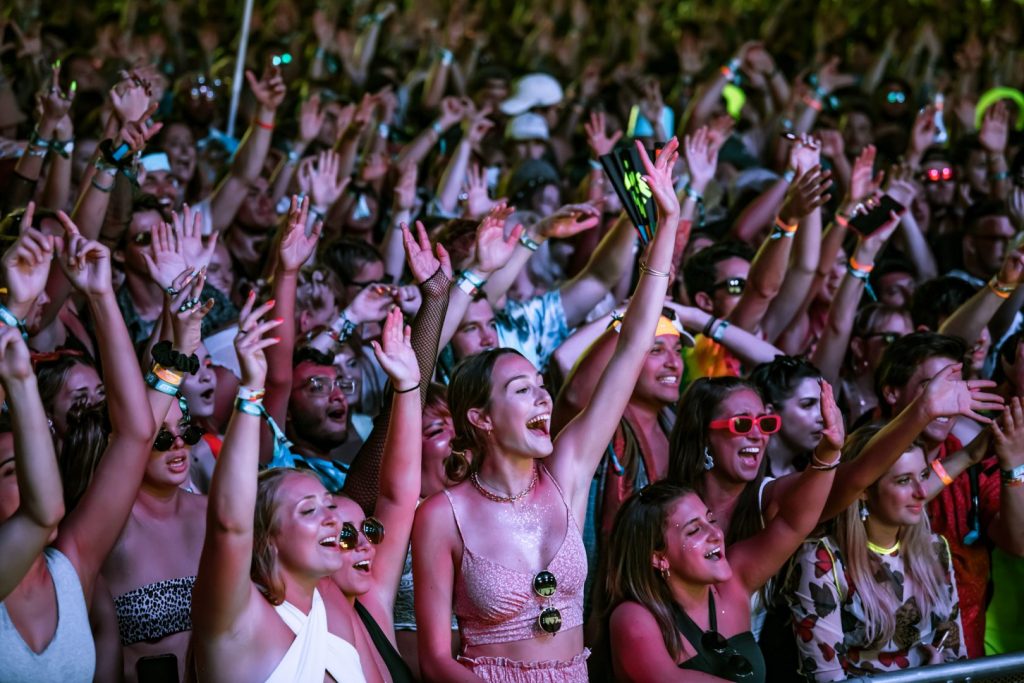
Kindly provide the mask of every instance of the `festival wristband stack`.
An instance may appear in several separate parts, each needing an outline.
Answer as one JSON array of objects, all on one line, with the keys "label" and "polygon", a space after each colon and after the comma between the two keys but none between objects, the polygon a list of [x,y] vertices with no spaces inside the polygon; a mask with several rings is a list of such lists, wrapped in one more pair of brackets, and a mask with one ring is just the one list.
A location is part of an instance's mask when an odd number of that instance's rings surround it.
[{"label": "festival wristband stack", "polygon": [[27,150],[27,155],[32,156],[45,157],[47,153],[51,148],[53,141],[45,139],[39,136],[38,127],[33,129],[28,143]]},{"label": "festival wristband stack", "polygon": [[834,461],[827,463],[818,459],[817,454],[812,452],[811,461],[813,462],[809,465],[810,469],[820,471],[832,471],[839,467],[841,458],[841,454],[837,455]]},{"label": "festival wristband stack", "polygon": [[177,396],[183,379],[183,374],[175,370],[164,367],[155,361],[152,368],[146,376],[145,381],[149,387],[161,393],[172,396]]},{"label": "festival wristband stack", "polygon": [[28,340],[29,336],[26,325],[25,320],[19,320],[6,306],[0,305],[0,323],[10,327],[18,328],[24,340]]},{"label": "festival wristband stack", "polygon": [[540,244],[534,240],[524,231],[519,240],[519,244],[520,244],[532,252],[536,252],[539,248]]},{"label": "festival wristband stack", "polygon": [[720,71],[727,81],[731,83],[735,82],[738,76],[741,63],[741,59],[734,57],[728,63],[720,68]]},{"label": "festival wristband stack", "polygon": [[356,325],[349,317],[346,311],[343,311],[331,325],[326,332],[335,342],[340,344],[353,335],[356,329]]},{"label": "festival wristband stack", "polygon": [[235,403],[235,409],[246,414],[258,417],[263,417],[266,413],[262,403],[265,394],[265,389],[261,388],[251,388],[240,385]]},{"label": "festival wristband stack", "polygon": [[800,223],[787,224],[781,217],[776,217],[770,238],[774,240],[782,238],[793,238],[796,233]]},{"label": "festival wristband stack", "polygon": [[873,301],[878,301],[877,297],[870,283],[870,275],[874,267],[873,265],[869,265],[859,264],[854,257],[851,256],[847,267],[848,273],[852,276],[861,280],[865,283],[866,291]]},{"label": "festival wristband stack", "polygon": [[478,276],[469,269],[461,271],[456,279],[455,283],[457,287],[471,297],[475,297],[479,294],[481,289],[485,286],[487,280]]},{"label": "festival wristband stack", "polygon": [[1001,470],[1001,483],[1005,486],[1013,488],[1024,486],[1024,464],[1021,464],[1010,470]]},{"label": "festival wristband stack", "polygon": [[998,280],[997,276],[993,276],[987,284],[989,289],[1000,298],[1004,299],[1008,299],[1015,290],[1017,286],[1013,285],[1005,285]]},{"label": "festival wristband stack", "polygon": [[186,355],[173,349],[170,340],[163,340],[155,345],[151,351],[154,362],[164,367],[182,374],[186,373],[194,375],[199,371],[199,359],[197,354]]}]

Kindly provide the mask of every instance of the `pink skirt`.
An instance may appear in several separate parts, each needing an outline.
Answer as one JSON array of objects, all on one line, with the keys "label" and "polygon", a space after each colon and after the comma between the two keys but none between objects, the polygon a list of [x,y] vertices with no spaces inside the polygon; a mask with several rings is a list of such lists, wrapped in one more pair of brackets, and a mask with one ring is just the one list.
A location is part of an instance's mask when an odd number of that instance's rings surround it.
[{"label": "pink skirt", "polygon": [[589,681],[586,661],[590,654],[590,650],[585,648],[583,652],[567,661],[552,660],[536,662],[527,662],[512,660],[502,657],[485,657],[469,658],[460,656],[457,658],[460,663],[488,683],[585,683]]}]

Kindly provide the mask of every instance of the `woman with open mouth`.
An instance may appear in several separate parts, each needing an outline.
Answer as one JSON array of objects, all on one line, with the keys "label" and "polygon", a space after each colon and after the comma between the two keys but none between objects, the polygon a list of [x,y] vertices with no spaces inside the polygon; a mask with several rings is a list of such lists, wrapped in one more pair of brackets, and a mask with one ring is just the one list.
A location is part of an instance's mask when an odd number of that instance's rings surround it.
[{"label": "woman with open mouth", "polygon": [[[492,349],[467,358],[455,369],[448,393],[456,433],[452,457],[462,462],[461,483],[430,497],[419,506],[414,530],[413,563],[421,672],[425,681],[580,682],[588,680],[583,634],[583,593],[587,564],[581,535],[592,477],[623,413],[651,345],[666,292],[680,208],[672,183],[672,168],[678,155],[678,141],[671,139],[653,164],[642,146],[637,144],[646,174],[644,179],[658,207],[658,227],[640,265],[641,276],[622,324],[618,344],[586,408],[552,440],[549,429],[552,401],[535,366],[512,349]],[[452,659],[451,612],[458,617],[462,646],[459,658]]]}]

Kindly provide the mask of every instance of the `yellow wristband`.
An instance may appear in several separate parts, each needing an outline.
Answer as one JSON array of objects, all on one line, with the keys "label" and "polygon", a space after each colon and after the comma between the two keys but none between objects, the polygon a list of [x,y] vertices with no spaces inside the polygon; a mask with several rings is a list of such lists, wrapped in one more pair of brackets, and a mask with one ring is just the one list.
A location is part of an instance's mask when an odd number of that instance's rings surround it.
[{"label": "yellow wristband", "polygon": [[164,381],[175,386],[180,386],[183,379],[183,375],[173,370],[164,367],[157,363],[154,363],[152,370],[153,374]]}]

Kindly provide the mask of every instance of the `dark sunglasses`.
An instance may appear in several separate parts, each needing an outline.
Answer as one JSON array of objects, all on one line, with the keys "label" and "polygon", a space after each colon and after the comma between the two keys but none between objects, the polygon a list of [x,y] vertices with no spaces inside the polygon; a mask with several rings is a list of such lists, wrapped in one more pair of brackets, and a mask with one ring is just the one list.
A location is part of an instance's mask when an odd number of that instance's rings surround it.
[{"label": "dark sunglasses", "polygon": [[933,168],[926,171],[922,172],[920,176],[921,180],[927,183],[933,183],[948,182],[954,179],[954,175],[952,167],[944,167],[942,168]]},{"label": "dark sunglasses", "polygon": [[743,680],[753,677],[754,673],[753,667],[749,660],[728,644],[727,640],[717,631],[705,631],[701,638],[702,649],[706,652],[712,652],[719,657],[727,669],[726,673],[729,680]]},{"label": "dark sunglasses", "polygon": [[865,335],[865,339],[877,338],[881,338],[883,342],[886,346],[890,345],[902,336],[901,334],[893,332],[878,332]]},{"label": "dark sunglasses", "polygon": [[136,245],[142,247],[147,247],[151,245],[152,241],[152,235],[150,231],[137,233],[132,239],[132,242]]},{"label": "dark sunglasses", "polygon": [[711,421],[709,427],[713,429],[726,429],[735,435],[745,435],[751,432],[756,424],[761,434],[774,434],[781,429],[782,421],[780,415],[763,415],[758,417],[744,416],[743,415]]},{"label": "dark sunglasses", "polygon": [[[361,528],[362,532],[369,542],[375,545],[379,545],[383,540],[385,533],[385,529],[382,523],[374,517],[368,517],[361,522]],[[349,522],[344,522],[338,537],[340,547],[345,550],[354,550],[358,545],[358,539],[359,531],[353,523]]]},{"label": "dark sunglasses", "polygon": [[181,433],[175,434],[162,427],[159,431],[154,442],[153,447],[155,451],[165,452],[171,449],[176,439],[179,437],[189,446],[195,445],[202,438],[204,431],[202,428],[192,424],[187,424]]},{"label": "dark sunglasses", "polygon": [[711,288],[712,292],[719,289],[726,289],[727,293],[731,295],[740,295],[744,291],[747,281],[745,278],[730,278],[722,282],[714,284]]},{"label": "dark sunglasses", "polygon": [[[533,584],[533,589],[536,595],[546,600],[551,598],[557,592],[557,579],[551,571],[543,570],[534,577]],[[559,609],[550,606],[543,609],[537,619],[538,627],[547,634],[556,634],[562,626],[562,619]]]}]

